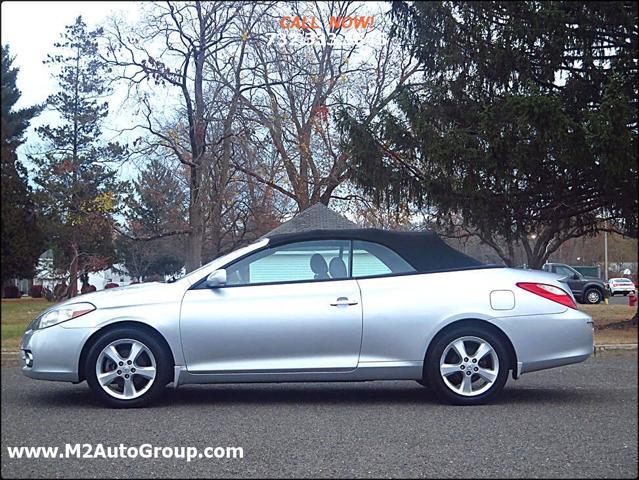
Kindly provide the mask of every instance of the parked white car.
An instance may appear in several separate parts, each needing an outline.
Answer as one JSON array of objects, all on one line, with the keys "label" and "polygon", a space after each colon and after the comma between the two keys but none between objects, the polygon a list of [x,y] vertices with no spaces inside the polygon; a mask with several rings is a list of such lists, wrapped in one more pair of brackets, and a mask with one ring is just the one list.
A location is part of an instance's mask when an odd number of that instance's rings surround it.
[{"label": "parked white car", "polygon": [[630,279],[626,278],[613,278],[608,280],[608,284],[611,296],[613,296],[616,294],[623,294],[624,296],[635,291],[635,285]]}]

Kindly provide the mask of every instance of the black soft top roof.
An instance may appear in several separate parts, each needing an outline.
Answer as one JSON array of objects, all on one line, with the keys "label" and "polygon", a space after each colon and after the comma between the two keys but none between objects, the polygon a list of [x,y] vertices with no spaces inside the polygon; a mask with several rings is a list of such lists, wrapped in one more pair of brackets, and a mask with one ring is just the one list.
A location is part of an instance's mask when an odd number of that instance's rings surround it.
[{"label": "black soft top roof", "polygon": [[276,246],[299,241],[348,239],[368,241],[384,245],[397,253],[419,272],[430,272],[479,267],[484,266],[481,262],[456,250],[449,246],[435,233],[430,231],[420,232],[406,232],[392,231],[370,228],[364,229],[314,230],[295,233],[274,235],[269,237],[269,246]]}]

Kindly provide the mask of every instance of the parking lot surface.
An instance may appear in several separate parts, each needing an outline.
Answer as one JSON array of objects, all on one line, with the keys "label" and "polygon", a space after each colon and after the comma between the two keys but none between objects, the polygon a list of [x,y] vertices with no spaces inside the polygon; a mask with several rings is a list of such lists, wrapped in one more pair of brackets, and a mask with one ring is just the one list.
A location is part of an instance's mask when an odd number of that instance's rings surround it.
[{"label": "parking lot surface", "polygon": [[[17,368],[2,368],[2,477],[106,477],[121,478],[150,477],[474,477],[637,477],[637,353],[601,355],[582,364],[527,374],[517,381],[509,381],[500,399],[490,405],[475,407],[456,407],[439,404],[430,391],[413,382],[379,382],[328,384],[265,384],[190,386],[167,390],[165,398],[151,409],[111,410],[96,403],[85,384],[76,385],[35,381],[23,377]],[[162,447],[243,447],[243,459],[196,459],[190,462],[180,459],[9,459],[7,447],[30,446],[63,447],[67,443],[137,446],[145,444]]]}]

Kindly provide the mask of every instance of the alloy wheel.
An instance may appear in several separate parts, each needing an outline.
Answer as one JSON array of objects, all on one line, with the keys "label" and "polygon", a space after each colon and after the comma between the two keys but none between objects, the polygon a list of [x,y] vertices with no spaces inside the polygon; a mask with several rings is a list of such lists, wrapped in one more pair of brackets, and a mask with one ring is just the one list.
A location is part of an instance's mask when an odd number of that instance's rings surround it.
[{"label": "alloy wheel", "polygon": [[499,359],[496,351],[490,343],[481,338],[473,336],[465,336],[453,340],[444,350],[440,358],[440,374],[446,386],[457,394],[468,397],[480,395],[490,389],[497,379],[499,372]]},{"label": "alloy wheel", "polygon": [[150,389],[157,375],[157,367],[155,358],[151,350],[141,341],[133,339],[118,339],[106,345],[96,359],[96,376],[99,384],[106,393],[115,398],[122,400],[130,400],[140,397]]},{"label": "alloy wheel", "polygon": [[587,297],[589,302],[592,304],[598,303],[600,300],[600,294],[595,290],[593,290],[589,292]]}]

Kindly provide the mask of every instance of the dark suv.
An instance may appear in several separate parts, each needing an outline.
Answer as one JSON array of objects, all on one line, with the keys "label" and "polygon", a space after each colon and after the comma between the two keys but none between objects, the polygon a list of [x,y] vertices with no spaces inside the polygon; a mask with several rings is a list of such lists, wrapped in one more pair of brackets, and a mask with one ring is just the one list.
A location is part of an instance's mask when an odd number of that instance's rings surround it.
[{"label": "dark suv", "polygon": [[542,268],[543,270],[561,275],[567,278],[565,280],[569,286],[575,298],[579,303],[598,304],[606,297],[606,287],[604,282],[598,278],[585,276],[573,268],[565,264],[553,263],[547,263]]}]

